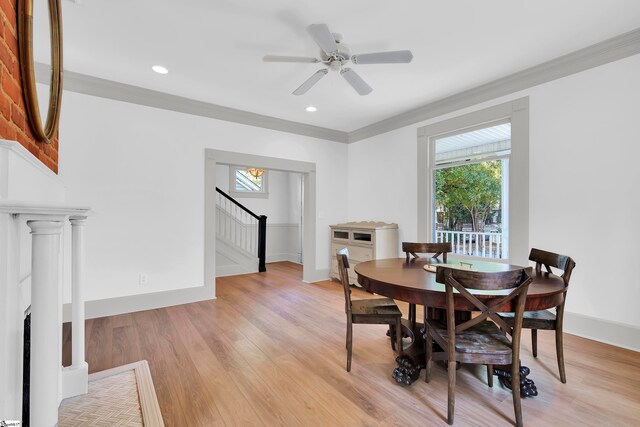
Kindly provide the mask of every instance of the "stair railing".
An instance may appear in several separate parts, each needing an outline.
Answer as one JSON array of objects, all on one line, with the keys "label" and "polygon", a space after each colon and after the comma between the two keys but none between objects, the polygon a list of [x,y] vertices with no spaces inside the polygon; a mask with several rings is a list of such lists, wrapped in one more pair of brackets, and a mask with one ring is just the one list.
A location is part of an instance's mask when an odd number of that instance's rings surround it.
[{"label": "stair railing", "polygon": [[266,271],[266,228],[267,216],[263,215],[257,215],[222,190],[217,187],[216,203],[218,216],[216,228],[218,235],[224,237],[236,246],[251,254],[257,255],[258,259],[258,269],[260,273]]}]

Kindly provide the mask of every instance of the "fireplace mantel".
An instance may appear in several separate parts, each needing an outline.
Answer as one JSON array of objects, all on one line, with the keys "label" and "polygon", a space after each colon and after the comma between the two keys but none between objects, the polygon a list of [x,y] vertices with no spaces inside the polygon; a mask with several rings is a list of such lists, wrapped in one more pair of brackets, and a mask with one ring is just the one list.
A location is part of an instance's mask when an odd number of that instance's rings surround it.
[{"label": "fireplace mantel", "polygon": [[[84,299],[82,293],[83,238],[90,208],[65,204],[66,190],[61,178],[47,168],[27,150],[15,141],[0,140],[0,379],[0,414],[3,419],[22,420],[22,355],[25,309],[31,313],[31,370],[30,417],[31,425],[52,426],[57,424],[57,411],[61,399],[87,392],[88,367],[84,359]],[[72,366],[65,368],[61,367],[63,270],[63,257],[71,258],[72,330]],[[72,245],[65,244],[63,236],[70,227]]]},{"label": "fireplace mantel", "polygon": [[63,219],[67,217],[80,216],[87,216],[91,209],[87,207],[80,207],[65,205],[42,205],[32,202],[10,201],[0,201],[0,213],[19,215],[25,219],[39,219],[44,217],[51,218],[59,218]]}]

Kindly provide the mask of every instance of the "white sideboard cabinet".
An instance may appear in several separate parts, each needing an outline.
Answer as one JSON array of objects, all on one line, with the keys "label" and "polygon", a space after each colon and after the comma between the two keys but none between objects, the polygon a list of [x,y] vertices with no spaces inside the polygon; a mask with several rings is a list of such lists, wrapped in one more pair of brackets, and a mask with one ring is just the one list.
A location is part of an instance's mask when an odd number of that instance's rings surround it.
[{"label": "white sideboard cabinet", "polygon": [[398,224],[370,221],[362,221],[331,225],[331,278],[339,279],[336,252],[345,247],[349,250],[349,275],[351,283],[357,284],[357,277],[352,268],[358,263],[375,259],[397,258],[400,250],[398,239]]}]

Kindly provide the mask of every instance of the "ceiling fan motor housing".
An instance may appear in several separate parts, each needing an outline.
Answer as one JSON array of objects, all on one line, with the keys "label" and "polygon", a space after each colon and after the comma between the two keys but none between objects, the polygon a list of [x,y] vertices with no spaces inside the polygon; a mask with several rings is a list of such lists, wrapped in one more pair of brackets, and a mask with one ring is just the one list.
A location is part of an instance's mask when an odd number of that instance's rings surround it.
[{"label": "ceiling fan motor housing", "polygon": [[328,54],[321,50],[320,52],[320,56],[323,62],[327,62],[331,63],[334,61],[339,61],[343,63],[349,60],[351,56],[351,52],[348,45],[340,43],[341,35],[333,33],[335,38],[338,50],[331,55]]}]

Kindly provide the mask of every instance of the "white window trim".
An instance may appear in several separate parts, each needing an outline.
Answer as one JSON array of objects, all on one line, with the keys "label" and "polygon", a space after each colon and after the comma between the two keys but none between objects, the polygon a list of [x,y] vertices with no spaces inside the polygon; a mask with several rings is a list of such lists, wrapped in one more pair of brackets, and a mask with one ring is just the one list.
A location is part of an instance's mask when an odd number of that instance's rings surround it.
[{"label": "white window trim", "polygon": [[236,180],[236,170],[246,170],[248,166],[235,166],[229,165],[229,195],[235,198],[269,198],[268,185],[268,175],[269,171],[265,169],[264,173],[262,176],[262,191],[237,191],[235,186]]},{"label": "white window trim", "polygon": [[[519,99],[425,126],[418,129],[418,145],[417,149],[418,159],[418,211],[417,220],[418,240],[427,242],[432,240],[434,219],[432,209],[434,201],[432,166],[435,160],[435,139],[451,133],[456,133],[463,129],[471,129],[486,126],[501,120],[509,120],[511,124],[511,142],[510,169],[508,178],[510,193],[508,199],[508,232],[509,256],[508,260],[495,260],[520,265],[528,265],[529,245],[529,97]],[[465,256],[455,254],[458,258]]]}]

